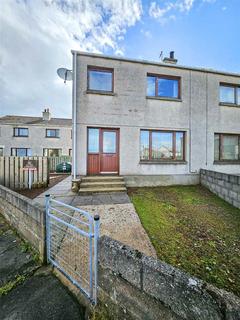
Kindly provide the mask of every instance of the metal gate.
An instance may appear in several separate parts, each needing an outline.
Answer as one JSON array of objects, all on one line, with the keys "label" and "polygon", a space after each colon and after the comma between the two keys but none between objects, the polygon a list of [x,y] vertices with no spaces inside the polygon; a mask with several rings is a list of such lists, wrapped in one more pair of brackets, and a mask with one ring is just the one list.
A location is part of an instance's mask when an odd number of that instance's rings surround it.
[{"label": "metal gate", "polygon": [[97,276],[98,254],[99,220],[99,215],[92,216],[91,214],[80,209],[66,204],[50,197],[50,195],[46,195],[46,225],[47,247],[47,261],[57,268],[74,284],[82,291],[86,294],[89,299],[95,304],[97,303]]}]

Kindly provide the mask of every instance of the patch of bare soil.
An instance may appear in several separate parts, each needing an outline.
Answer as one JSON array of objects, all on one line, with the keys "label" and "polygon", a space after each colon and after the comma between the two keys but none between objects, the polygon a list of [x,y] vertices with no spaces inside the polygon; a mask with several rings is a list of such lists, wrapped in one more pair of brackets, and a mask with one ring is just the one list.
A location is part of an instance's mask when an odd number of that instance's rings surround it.
[{"label": "patch of bare soil", "polygon": [[33,199],[40,195],[42,193],[49,189],[60,182],[65,179],[68,175],[62,175],[54,174],[50,174],[50,179],[48,187],[44,188],[37,188],[29,190],[30,189],[18,190],[15,191],[22,195],[23,195],[31,199]]}]

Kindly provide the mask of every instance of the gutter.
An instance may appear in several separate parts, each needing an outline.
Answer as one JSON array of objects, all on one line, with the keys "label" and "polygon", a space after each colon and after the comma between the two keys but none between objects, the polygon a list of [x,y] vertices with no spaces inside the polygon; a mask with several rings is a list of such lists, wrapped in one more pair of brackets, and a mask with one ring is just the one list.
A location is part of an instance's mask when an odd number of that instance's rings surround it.
[{"label": "gutter", "polygon": [[72,108],[73,112],[72,116],[73,126],[73,148],[73,158],[72,171],[73,179],[75,180],[77,175],[77,171],[76,156],[76,149],[77,145],[76,138],[76,134],[77,134],[76,130],[77,124],[76,126],[77,117],[76,94],[76,79],[77,61],[77,56],[76,52],[73,52],[73,81],[72,86],[73,84],[72,104]]}]

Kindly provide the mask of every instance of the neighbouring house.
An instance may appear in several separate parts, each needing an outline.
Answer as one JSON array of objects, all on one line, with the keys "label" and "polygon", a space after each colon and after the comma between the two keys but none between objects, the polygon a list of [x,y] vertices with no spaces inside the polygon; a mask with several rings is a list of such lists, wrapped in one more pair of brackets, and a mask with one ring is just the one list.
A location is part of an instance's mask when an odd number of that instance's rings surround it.
[{"label": "neighbouring house", "polygon": [[212,70],[208,69],[182,66],[178,65],[173,53],[161,63],[100,55],[76,51],[72,51],[73,57],[73,128],[74,132],[73,169],[74,179],[79,176],[109,174],[115,174],[124,176],[127,185],[195,184],[199,182],[199,169],[204,168],[231,173],[240,173],[240,74]]},{"label": "neighbouring house", "polygon": [[65,155],[71,155],[72,151],[72,119],[56,118],[52,118],[49,109],[45,109],[42,113],[42,117],[35,117],[11,115],[0,117],[0,156],[46,156],[51,157]]}]

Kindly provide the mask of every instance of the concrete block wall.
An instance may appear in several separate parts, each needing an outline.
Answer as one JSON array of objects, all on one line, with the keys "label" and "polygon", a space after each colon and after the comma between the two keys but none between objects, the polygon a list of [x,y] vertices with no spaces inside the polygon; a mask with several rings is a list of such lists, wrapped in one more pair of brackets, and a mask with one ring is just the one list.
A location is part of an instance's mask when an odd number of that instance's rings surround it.
[{"label": "concrete block wall", "polygon": [[99,272],[99,298],[101,302],[108,306],[108,310],[113,319],[162,319],[169,320],[184,319],[207,320],[235,320],[240,319],[240,299],[231,293],[216,288],[197,278],[191,276],[165,263],[143,254],[108,237],[105,236],[100,239]]},{"label": "concrete block wall", "polygon": [[211,191],[227,202],[238,208],[240,208],[240,175],[230,174],[218,172],[207,170],[201,169],[200,174],[200,183]]},{"label": "concrete block wall", "polygon": [[43,209],[37,204],[33,203],[33,201],[1,185],[0,186],[0,212],[5,218],[11,226],[15,228],[19,234],[35,248],[39,252],[40,258],[43,261],[45,257],[45,213]]}]

